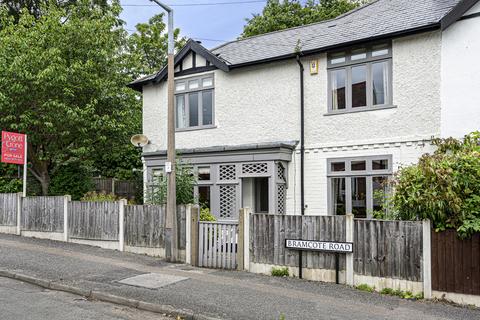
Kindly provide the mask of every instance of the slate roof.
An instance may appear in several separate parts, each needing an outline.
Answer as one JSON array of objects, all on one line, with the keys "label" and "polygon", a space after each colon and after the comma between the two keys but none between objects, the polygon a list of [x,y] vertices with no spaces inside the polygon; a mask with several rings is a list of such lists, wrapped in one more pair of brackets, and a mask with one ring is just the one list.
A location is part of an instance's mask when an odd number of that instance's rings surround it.
[{"label": "slate roof", "polygon": [[[216,58],[228,69],[275,60],[294,57],[297,45],[300,44],[301,54],[306,54],[330,50],[335,48],[378,39],[385,39],[407,34],[448,27],[452,23],[479,0],[375,0],[370,3],[331,20],[269,33],[240,40],[231,41],[210,50],[190,41],[186,44],[193,48]],[[140,78],[128,85],[133,88],[141,91],[142,86],[150,82],[158,82],[166,77],[165,70],[161,69],[158,73]],[[179,54],[186,50],[182,49],[176,57],[176,62]]]},{"label": "slate roof", "polygon": [[384,37],[422,28],[438,26],[442,18],[446,16],[461,0],[377,0],[331,20],[299,27],[288,29],[230,42],[211,50],[215,54],[231,65],[235,65],[254,62],[293,54],[299,40],[301,45],[301,50],[305,52],[329,48],[379,37]]}]

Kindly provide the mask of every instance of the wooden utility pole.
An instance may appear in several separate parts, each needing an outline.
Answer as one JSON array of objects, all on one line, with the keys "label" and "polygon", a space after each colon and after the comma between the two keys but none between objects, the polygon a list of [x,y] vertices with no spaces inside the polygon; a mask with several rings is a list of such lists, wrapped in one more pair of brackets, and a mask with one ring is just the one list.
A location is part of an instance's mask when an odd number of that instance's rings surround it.
[{"label": "wooden utility pole", "polygon": [[167,143],[167,162],[165,165],[165,169],[168,179],[167,194],[165,236],[166,254],[166,259],[173,262],[178,260],[178,240],[176,200],[176,178],[175,165],[176,161],[175,142],[175,118],[174,95],[174,46],[173,23],[173,10],[168,6],[157,0],[151,0],[168,12],[168,66],[167,64],[168,78],[167,82],[168,90],[168,123],[167,128],[168,132]]}]

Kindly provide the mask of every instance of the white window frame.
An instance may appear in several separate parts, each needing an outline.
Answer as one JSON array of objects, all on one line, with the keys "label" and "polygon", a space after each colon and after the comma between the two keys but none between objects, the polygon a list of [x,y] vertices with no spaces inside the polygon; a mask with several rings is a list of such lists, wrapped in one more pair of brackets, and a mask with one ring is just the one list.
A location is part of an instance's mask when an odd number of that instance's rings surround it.
[{"label": "white window frame", "polygon": [[[328,215],[334,215],[333,201],[332,178],[345,178],[345,205],[347,214],[352,212],[352,178],[365,177],[366,179],[366,201],[367,219],[372,218],[373,204],[373,177],[387,177],[387,180],[391,178],[393,173],[392,160],[392,155],[377,155],[373,156],[355,157],[331,158],[327,159],[327,175]],[[379,170],[373,170],[372,165],[372,160],[388,160],[388,164],[387,169]],[[352,161],[366,161],[366,170],[351,171],[351,165]],[[331,171],[331,165],[336,162],[345,162],[345,171]]]},{"label": "white window frame", "polygon": [[[389,108],[393,108],[392,87],[392,48],[390,43],[383,43],[379,44],[373,44],[361,47],[354,47],[347,50],[333,52],[328,54],[328,62],[327,66],[328,76],[328,113],[325,115],[366,111]],[[386,91],[387,91],[384,104],[373,105],[373,93],[372,86],[373,82],[372,69],[372,65],[381,62],[387,62],[387,76],[388,78]],[[352,67],[361,66],[366,65],[366,106],[352,108]],[[332,73],[339,70],[346,70],[345,85],[345,109],[333,109],[332,77]],[[383,45],[389,50],[387,54],[376,56],[372,56],[372,52],[379,50],[373,48]],[[351,56],[356,54],[355,50],[364,49],[367,57],[363,59],[352,60]],[[339,63],[332,63],[332,59],[339,57],[343,56],[346,61]]]},{"label": "white window frame", "polygon": [[[215,94],[214,90],[215,84],[214,75],[215,74],[211,73],[198,76],[180,79],[175,81],[175,97],[174,101],[175,105],[175,131],[186,131],[204,129],[211,128],[215,128]],[[211,90],[212,98],[212,124],[203,125],[203,93]],[[193,93],[198,93],[198,126],[190,126],[190,118],[189,95]],[[180,96],[184,96],[184,106],[186,114],[186,126],[182,128],[177,127],[178,120],[177,107],[177,98]],[[189,89],[189,83],[193,81],[198,81],[199,84],[197,88],[193,89]],[[211,79],[211,85],[207,86],[203,85],[203,79]],[[184,90],[177,90],[177,85],[182,83],[184,84]]]}]

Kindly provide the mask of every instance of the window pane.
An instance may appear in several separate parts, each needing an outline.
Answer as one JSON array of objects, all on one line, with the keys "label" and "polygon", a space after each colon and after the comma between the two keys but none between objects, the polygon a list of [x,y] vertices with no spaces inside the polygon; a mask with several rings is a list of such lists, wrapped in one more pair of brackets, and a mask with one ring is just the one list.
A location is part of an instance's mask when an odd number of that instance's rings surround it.
[{"label": "window pane", "polygon": [[204,87],[212,86],[213,84],[213,79],[211,78],[204,78],[202,81],[203,88]]},{"label": "window pane", "polygon": [[386,61],[382,62],[372,64],[372,79],[373,101],[373,105],[378,105],[385,104],[387,99],[388,78],[388,74],[387,67],[388,65]]},{"label": "window pane", "polygon": [[206,208],[211,209],[210,198],[210,186],[199,186],[198,189],[199,194],[198,197],[199,204],[202,208]]},{"label": "window pane", "polygon": [[346,60],[344,53],[338,53],[334,55],[332,55],[330,62],[331,64],[335,64],[344,63]]},{"label": "window pane", "polygon": [[354,61],[364,59],[366,59],[367,55],[365,51],[365,49],[359,49],[361,50],[356,50],[352,51],[351,60]]},{"label": "window pane", "polygon": [[332,85],[331,83],[332,97],[332,109],[334,110],[345,109],[346,104],[345,102],[346,92],[345,94],[346,76],[346,72],[345,68],[340,70],[335,70],[331,72],[331,79]]},{"label": "window pane", "polygon": [[189,96],[189,126],[191,127],[198,126],[198,93],[190,93]]},{"label": "window pane", "polygon": [[362,171],[366,170],[366,162],[364,161],[351,161],[351,170],[354,171]]},{"label": "window pane", "polygon": [[177,82],[176,85],[176,91],[181,91],[185,90],[185,82]]},{"label": "window pane", "polygon": [[345,178],[331,178],[332,198],[332,203],[333,209],[332,211],[333,215],[345,215],[346,213],[345,184]]},{"label": "window pane", "polygon": [[332,162],[331,165],[331,171],[335,172],[335,171],[339,172],[337,171],[345,171],[345,162]]},{"label": "window pane", "polygon": [[356,218],[366,218],[367,214],[366,201],[366,177],[352,177],[351,183],[352,191],[352,212]]},{"label": "window pane", "polygon": [[384,203],[385,196],[387,192],[387,184],[388,178],[385,176],[379,176],[375,177],[372,177],[373,199],[373,210],[376,211],[382,211],[386,209],[383,205]]},{"label": "window pane", "polygon": [[388,160],[386,159],[382,159],[380,160],[373,160],[372,163],[372,169],[375,170],[387,170],[388,168]]},{"label": "window pane", "polygon": [[378,45],[373,47],[372,50],[372,57],[375,57],[385,55],[389,53],[389,49],[387,44],[382,44],[384,45]]},{"label": "window pane", "polygon": [[206,181],[210,180],[210,167],[199,167],[198,170],[198,180],[202,180],[203,181],[208,180]]},{"label": "window pane", "polygon": [[203,91],[202,94],[202,107],[203,125],[209,125],[213,124],[212,100],[213,91]]},{"label": "window pane", "polygon": [[197,89],[199,86],[199,81],[197,80],[191,80],[193,81],[189,81],[189,89]]},{"label": "window pane", "polygon": [[185,128],[187,125],[187,117],[185,105],[185,96],[183,95],[180,95],[176,96],[176,127],[179,128]]},{"label": "window pane", "polygon": [[366,65],[356,66],[351,68],[352,78],[352,107],[361,107],[366,106]]}]

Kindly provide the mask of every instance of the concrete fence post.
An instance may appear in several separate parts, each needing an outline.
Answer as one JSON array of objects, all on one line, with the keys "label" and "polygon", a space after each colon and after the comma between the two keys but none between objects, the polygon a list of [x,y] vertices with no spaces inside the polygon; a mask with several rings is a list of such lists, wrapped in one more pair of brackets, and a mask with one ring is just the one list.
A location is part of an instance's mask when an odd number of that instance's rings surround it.
[{"label": "concrete fence post", "polygon": [[423,293],[425,299],[431,299],[432,295],[431,274],[431,224],[429,220],[424,220],[422,224],[423,244]]},{"label": "concrete fence post", "polygon": [[[346,284],[350,286],[354,286],[354,254],[352,253],[347,253],[346,256]],[[353,244],[354,236],[354,216],[351,214],[347,214],[346,217],[346,242],[352,242]]]},{"label": "concrete fence post", "polygon": [[244,250],[243,259],[243,264],[244,262],[243,270],[248,271],[249,271],[250,259],[250,217],[252,212],[251,208],[245,208],[243,212],[243,224],[244,228],[243,233],[243,252]]},{"label": "concrete fence post", "polygon": [[118,201],[119,203],[119,232],[118,236],[119,242],[119,251],[124,251],[125,246],[124,243],[125,229],[124,225],[125,221],[125,206],[127,205],[127,201],[126,199],[122,199]]},{"label": "concrete fence post", "polygon": [[186,233],[185,231],[186,237],[185,260],[186,265],[187,264],[191,264],[191,213],[192,207],[190,204],[186,206]]},{"label": "concrete fence post", "polygon": [[23,194],[24,193],[20,192],[18,193],[17,194],[16,203],[17,207],[16,214],[16,235],[21,235],[22,217],[22,204]]},{"label": "concrete fence post", "polygon": [[[186,229],[187,235],[190,233],[190,264],[194,266],[198,266],[198,242],[199,214],[199,210],[200,210],[198,205],[191,207],[190,214],[190,229]],[[187,222],[188,224],[188,219]]]},{"label": "concrete fence post", "polygon": [[68,205],[71,200],[71,196],[69,195],[65,195],[64,198],[64,206],[63,210],[64,222],[63,230],[64,234],[64,241],[68,243]]}]

